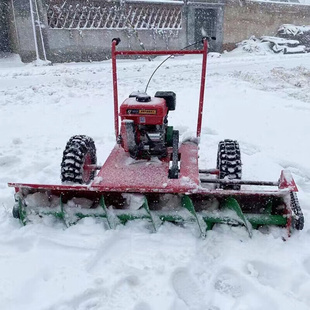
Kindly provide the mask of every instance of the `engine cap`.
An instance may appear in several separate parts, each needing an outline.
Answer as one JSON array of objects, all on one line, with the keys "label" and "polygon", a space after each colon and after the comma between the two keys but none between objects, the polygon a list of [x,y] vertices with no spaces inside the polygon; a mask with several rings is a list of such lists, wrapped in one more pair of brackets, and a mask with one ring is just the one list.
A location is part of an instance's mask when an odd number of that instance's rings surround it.
[{"label": "engine cap", "polygon": [[148,95],[144,93],[141,93],[136,96],[136,100],[139,102],[150,102],[151,100],[151,96]]}]

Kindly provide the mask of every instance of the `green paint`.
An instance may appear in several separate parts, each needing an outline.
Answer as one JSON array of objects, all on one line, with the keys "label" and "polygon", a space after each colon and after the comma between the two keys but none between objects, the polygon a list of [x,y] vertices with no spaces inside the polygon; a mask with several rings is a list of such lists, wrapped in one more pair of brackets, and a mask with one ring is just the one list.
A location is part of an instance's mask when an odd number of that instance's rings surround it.
[{"label": "green paint", "polygon": [[243,213],[241,208],[238,202],[235,198],[231,197],[227,197],[221,205],[222,208],[226,208],[231,210],[235,212],[242,222],[246,228],[249,234],[250,238],[252,237],[252,227],[250,223]]},{"label": "green paint", "polygon": [[206,229],[203,229],[199,220],[198,216],[196,212],[192,201],[189,196],[185,195],[182,198],[182,206],[188,210],[194,217],[198,226],[200,233],[201,237],[204,238],[206,237],[206,232],[207,227],[204,228]]},{"label": "green paint", "polygon": [[[187,195],[182,196],[182,207],[188,210],[190,214],[188,217],[177,210],[171,212],[151,211],[146,196],[144,198],[142,209],[138,211],[122,210],[120,213],[119,210],[114,210],[113,214],[107,208],[103,194],[102,195],[97,209],[93,209],[89,214],[80,211],[72,214],[73,218],[78,219],[73,223],[69,221],[69,217],[66,212],[67,207],[63,204],[62,197],[60,197],[60,210],[56,211],[47,207],[45,211],[40,211],[40,215],[52,215],[64,222],[67,227],[86,217],[90,217],[106,219],[109,228],[113,230],[118,223],[125,224],[129,221],[136,220],[147,220],[151,222],[153,230],[156,231],[156,224],[154,220],[154,216],[161,222],[170,222],[178,224],[189,223],[196,223],[203,238],[206,236],[206,231],[212,229],[215,224],[244,225],[247,229],[251,238],[252,234],[252,228],[257,228],[260,226],[268,225],[287,226],[287,218],[282,215],[271,215],[273,203],[271,198],[263,214],[252,214],[244,213],[236,198],[230,197],[224,199],[221,204],[221,208],[214,213],[204,210],[200,212],[196,212],[192,199]],[[27,213],[38,212],[26,206],[23,200],[19,197],[18,204],[18,210],[20,217],[20,222],[24,227],[29,221],[27,218]],[[232,210],[237,216],[233,217],[224,212],[224,209]]]},{"label": "green paint", "polygon": [[27,218],[26,211],[24,207],[24,203],[23,203],[21,198],[20,197],[18,201],[19,211],[19,217],[20,223],[24,226],[26,226],[27,222]]},{"label": "green paint", "polygon": [[105,217],[107,220],[107,222],[109,229],[113,229],[111,228],[113,227],[110,221],[110,219],[108,215],[108,212],[105,202],[103,194],[100,199],[100,205],[102,208],[104,212]]},{"label": "green paint", "polygon": [[173,126],[168,126],[166,132],[166,142],[168,147],[172,146],[173,142]]},{"label": "green paint", "polygon": [[144,199],[143,208],[145,209],[152,224],[154,232],[156,232],[157,231],[154,220],[153,221],[152,213],[150,211],[147,199],[146,198],[145,196]]}]

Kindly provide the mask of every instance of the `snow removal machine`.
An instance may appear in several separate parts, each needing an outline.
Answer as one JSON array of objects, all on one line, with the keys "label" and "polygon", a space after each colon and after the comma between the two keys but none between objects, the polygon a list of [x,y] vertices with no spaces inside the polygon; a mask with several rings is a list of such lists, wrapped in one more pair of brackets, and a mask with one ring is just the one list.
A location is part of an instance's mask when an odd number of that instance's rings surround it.
[{"label": "snow removal machine", "polygon": [[[304,218],[296,195],[297,187],[289,171],[281,171],[278,182],[241,180],[242,169],[240,149],[237,141],[228,139],[219,142],[216,167],[212,169],[199,169],[198,163],[199,141],[201,133],[207,59],[208,39],[202,38],[203,47],[198,49],[188,49],[191,45],[181,50],[141,51],[117,50],[120,39],[112,39],[112,65],[114,104],[114,116],[116,144],[102,167],[97,165],[96,148],[93,139],[84,135],[77,135],[70,138],[65,148],[61,165],[61,177],[62,185],[50,185],[9,183],[9,187],[15,187],[15,203],[12,215],[25,225],[38,217],[52,215],[69,226],[86,217],[102,218],[105,226],[109,228],[135,220],[145,220],[155,232],[163,222],[171,222],[179,225],[192,227],[203,238],[213,226],[218,224],[243,225],[251,237],[253,229],[268,226],[283,226],[289,234],[294,230],[303,230]],[[158,90],[153,97],[144,92],[132,92],[119,107],[118,101],[117,66],[117,56],[136,56],[181,55],[195,55],[202,54],[202,65],[196,137],[179,142],[179,132],[168,124],[168,115],[176,109],[176,94],[170,90]]]}]

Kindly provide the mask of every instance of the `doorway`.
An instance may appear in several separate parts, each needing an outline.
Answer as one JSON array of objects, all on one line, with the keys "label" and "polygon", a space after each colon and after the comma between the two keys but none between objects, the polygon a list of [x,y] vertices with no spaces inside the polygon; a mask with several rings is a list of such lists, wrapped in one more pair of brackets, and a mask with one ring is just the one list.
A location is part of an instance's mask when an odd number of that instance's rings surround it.
[{"label": "doorway", "polygon": [[[216,9],[212,9],[196,8],[195,11],[195,41],[199,41],[203,37],[216,37],[217,29],[217,11]],[[216,47],[214,43],[214,41],[210,40],[209,43],[209,51],[214,51]]]}]

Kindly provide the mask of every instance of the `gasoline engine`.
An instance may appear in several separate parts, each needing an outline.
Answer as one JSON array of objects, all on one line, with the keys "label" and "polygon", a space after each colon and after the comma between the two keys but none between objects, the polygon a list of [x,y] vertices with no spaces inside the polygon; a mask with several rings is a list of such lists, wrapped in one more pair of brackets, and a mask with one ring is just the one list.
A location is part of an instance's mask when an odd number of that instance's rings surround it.
[{"label": "gasoline engine", "polygon": [[176,96],[174,92],[170,91],[156,91],[154,98],[142,92],[134,92],[120,105],[121,129],[121,133],[120,142],[125,151],[129,153],[132,158],[137,159],[148,159],[153,156],[157,156],[159,158],[163,158],[167,156],[167,147],[173,145],[173,127],[168,126],[168,112],[175,110],[176,100]]}]

